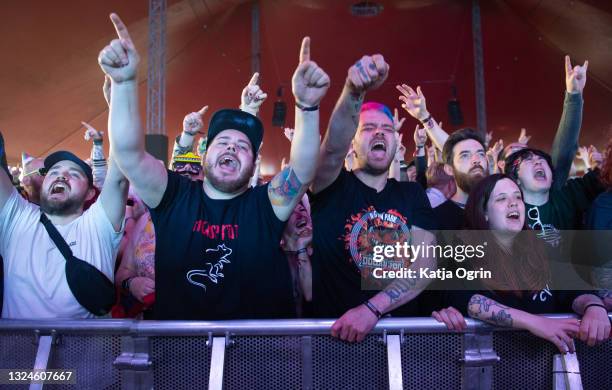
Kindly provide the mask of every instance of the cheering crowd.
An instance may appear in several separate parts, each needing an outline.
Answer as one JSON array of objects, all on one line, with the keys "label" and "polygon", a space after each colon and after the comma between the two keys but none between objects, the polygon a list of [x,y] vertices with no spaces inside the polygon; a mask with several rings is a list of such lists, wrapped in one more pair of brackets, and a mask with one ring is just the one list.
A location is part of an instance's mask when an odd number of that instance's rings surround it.
[{"label": "cheering crowd", "polygon": [[[108,128],[109,156],[103,156],[104,133],[86,124],[85,138],[94,142],[88,162],[65,150],[38,159],[23,153],[21,171],[7,168],[3,144],[4,174],[0,174],[0,252],[3,262],[2,318],[22,319],[111,317],[168,320],[210,320],[280,318],[336,318],[331,335],[350,342],[363,340],[382,316],[432,316],[452,330],[465,330],[467,316],[500,326],[524,329],[555,344],[561,352],[574,352],[576,337],[592,346],[610,338],[608,311],[612,311],[612,240],[583,241],[564,232],[584,230],[612,231],[612,141],[602,154],[594,146],[578,148],[588,64],[572,66],[569,56],[565,58],[565,91],[561,117],[550,153],[531,147],[524,128],[515,142],[492,141],[492,136],[467,127],[448,134],[427,107],[424,91],[404,84],[396,86],[402,110],[418,122],[413,135],[415,149],[408,152],[400,132],[405,120],[382,103],[366,101],[366,94],[384,84],[390,69],[382,55],[365,55],[351,66],[323,138],[320,134],[319,106],[331,81],[310,53],[310,38],[304,38],[291,84],[296,106],[294,128],[284,130],[291,147],[288,160],[268,183],[260,177],[259,166],[264,128],[257,114],[267,95],[259,88],[257,72],[242,91],[240,109],[223,109],[213,113],[207,126],[203,123],[208,106],[185,116],[182,133],[176,138],[169,169],[146,151],[137,95],[139,54],[118,15],[110,15],[118,35],[99,53],[98,62],[105,76],[103,92],[109,108]],[[487,237],[488,246],[483,261],[460,266],[488,268],[495,277],[471,282],[432,280],[424,277],[400,278],[383,282],[372,277],[375,268],[391,264],[371,260],[375,245],[409,241],[425,245],[469,243]],[[451,257],[423,253],[409,261],[410,270],[455,269],[460,265]],[[589,270],[582,276],[589,288],[577,288],[562,269],[575,267],[578,257]],[[551,319],[537,314],[575,312],[580,319]],[[581,176],[571,172],[577,154],[587,168]],[[576,256],[577,247],[590,247],[588,255]]]}]

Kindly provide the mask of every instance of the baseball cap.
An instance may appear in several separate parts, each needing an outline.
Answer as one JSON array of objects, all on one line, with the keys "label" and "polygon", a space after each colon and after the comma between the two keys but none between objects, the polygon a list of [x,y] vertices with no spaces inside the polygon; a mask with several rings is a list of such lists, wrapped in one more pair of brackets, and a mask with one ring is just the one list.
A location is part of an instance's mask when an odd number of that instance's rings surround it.
[{"label": "baseball cap", "polygon": [[248,138],[251,144],[253,151],[253,158],[256,159],[263,137],[263,126],[260,120],[255,116],[246,112],[236,109],[223,109],[214,113],[210,121],[207,138],[207,145],[210,145],[216,136],[221,132],[225,130],[232,129],[237,130],[245,134]]},{"label": "baseball cap", "polygon": [[93,176],[91,167],[84,161],[72,153],[68,151],[58,151],[51,154],[45,158],[44,162],[44,166],[46,173],[57,163],[61,161],[71,161],[78,165],[82,169],[88,180],[90,186],[93,186]]}]

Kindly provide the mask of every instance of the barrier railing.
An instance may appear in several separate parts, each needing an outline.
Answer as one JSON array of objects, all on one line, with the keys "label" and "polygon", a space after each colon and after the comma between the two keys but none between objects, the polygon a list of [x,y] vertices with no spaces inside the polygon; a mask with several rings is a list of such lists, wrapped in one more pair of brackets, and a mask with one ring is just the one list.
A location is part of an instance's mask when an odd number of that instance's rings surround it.
[{"label": "barrier railing", "polygon": [[[590,348],[578,341],[576,355],[557,356],[553,345],[528,333],[493,327],[468,318],[466,332],[449,332],[444,325],[430,318],[385,318],[378,323],[370,335],[361,343],[351,344],[329,337],[332,320],[283,320],[202,322],[178,321],[92,320],[62,320],[50,321],[0,320],[0,369],[69,369],[75,372],[76,388],[109,389],[157,388],[264,389],[510,389],[566,388],[580,384],[586,389],[612,388],[609,366],[612,361],[612,341]],[[47,384],[43,388],[75,388],[69,385]],[[42,388],[41,384],[30,380],[30,388]],[[550,317],[565,318],[569,315],[555,315]]]}]

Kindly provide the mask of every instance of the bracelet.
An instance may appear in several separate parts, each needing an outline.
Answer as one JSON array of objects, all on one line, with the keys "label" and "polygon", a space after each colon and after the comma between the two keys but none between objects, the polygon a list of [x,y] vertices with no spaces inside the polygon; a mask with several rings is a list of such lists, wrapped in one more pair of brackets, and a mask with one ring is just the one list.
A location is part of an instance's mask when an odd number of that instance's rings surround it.
[{"label": "bracelet", "polygon": [[364,303],[364,304],[379,320],[382,316],[382,313],[368,300],[367,299]]},{"label": "bracelet", "polygon": [[594,306],[603,308],[607,313],[607,309],[605,305],[598,303],[591,303],[587,305],[586,306],[584,310],[583,314],[585,314],[588,308]]},{"label": "bracelet", "polygon": [[296,101],[295,103],[296,107],[303,111],[315,111],[319,109],[319,107],[318,105],[310,107],[305,106]]},{"label": "bracelet", "polygon": [[431,113],[428,117],[421,121],[422,124],[424,124],[428,122],[428,121],[432,119]]},{"label": "bracelet", "polygon": [[307,253],[308,252],[308,248],[302,248],[296,251],[296,256],[297,256],[303,253]]}]

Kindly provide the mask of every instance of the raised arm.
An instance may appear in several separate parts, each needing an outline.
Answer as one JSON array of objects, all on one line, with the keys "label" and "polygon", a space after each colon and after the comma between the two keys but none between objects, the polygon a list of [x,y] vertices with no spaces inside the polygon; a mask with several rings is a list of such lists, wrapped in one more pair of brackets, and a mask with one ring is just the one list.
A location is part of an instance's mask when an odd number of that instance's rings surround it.
[{"label": "raised arm", "polygon": [[109,220],[112,224],[115,231],[120,231],[123,223],[129,186],[127,179],[119,169],[113,158],[112,149],[109,158],[109,167],[105,181],[100,193],[99,200]]},{"label": "raised arm", "polygon": [[408,113],[422,124],[432,142],[439,150],[443,150],[443,146],[448,137],[448,133],[445,132],[433,118],[427,110],[426,105],[426,100],[420,87],[417,87],[416,91],[406,84],[396,86],[397,90],[402,94],[398,98],[403,102],[402,106]]},{"label": "raised arm", "polygon": [[197,112],[188,113],[184,118],[183,123],[183,130],[179,136],[175,140],[171,159],[169,163],[169,169],[172,169],[176,156],[192,152],[193,148],[194,140],[195,135],[202,132],[204,126],[203,119],[204,114],[208,111],[208,106],[205,106]]},{"label": "raised arm", "polygon": [[6,165],[6,159],[4,139],[2,134],[0,131],[0,159],[2,162],[3,167],[0,171],[0,211],[3,209],[6,202],[14,190],[16,191],[12,183],[8,169]]},{"label": "raised arm", "polygon": [[98,189],[102,189],[105,179],[108,167],[106,159],[104,155],[103,142],[103,131],[98,131],[86,122],[80,122],[86,128],[84,136],[86,141],[92,140],[92,148],[90,156],[94,184]]},{"label": "raised arm", "polygon": [[156,207],[161,200],[167,185],[167,173],[164,167],[152,156],[144,151],[144,135],[139,116],[137,70],[139,56],[125,26],[116,14],[111,14],[111,18],[119,38],[115,39],[101,51],[98,60],[102,70],[111,78],[111,96],[109,120],[109,139],[115,160],[119,168],[125,175],[133,186],[136,193],[149,207]]},{"label": "raised arm", "polygon": [[302,42],[299,63],[292,79],[292,90],[296,101],[295,116],[295,129],[291,147],[289,164],[273,178],[268,187],[268,194],[276,216],[281,220],[286,221],[314,178],[316,169],[320,143],[319,126],[319,103],[329,88],[330,78],[315,62],[310,60],[310,38],[306,37]]},{"label": "raised arm", "polygon": [[255,72],[247,85],[243,90],[241,96],[241,101],[240,110],[247,112],[255,116],[257,116],[261,106],[267,97],[267,94],[262,91],[258,84],[259,73]]},{"label": "raised arm", "polygon": [[554,176],[555,180],[553,184],[554,188],[558,189],[562,187],[567,179],[578,148],[578,142],[581,125],[583,106],[583,99],[582,95],[586,82],[586,75],[589,61],[585,61],[583,66],[578,65],[572,68],[571,62],[569,56],[565,56],[565,72],[566,92],[564,100],[562,116],[554,139],[551,154],[552,161],[554,169]]},{"label": "raised arm", "polygon": [[577,319],[551,319],[531,314],[520,310],[505,306],[494,300],[479,294],[473,295],[468,304],[468,313],[470,317],[501,327],[508,327],[527,330],[536,336],[549,341],[556,345],[561,353],[575,352],[575,348],[572,336],[578,334],[579,328]]},{"label": "raised arm", "polygon": [[386,80],[389,70],[389,66],[381,55],[376,54],[372,56],[364,56],[354,65],[349,68],[346,81],[340,97],[332,113],[327,131],[320,148],[318,169],[312,187],[314,194],[322,191],[334,182],[340,173],[343,166],[353,138],[358,126],[360,112],[366,91],[377,88]]}]

